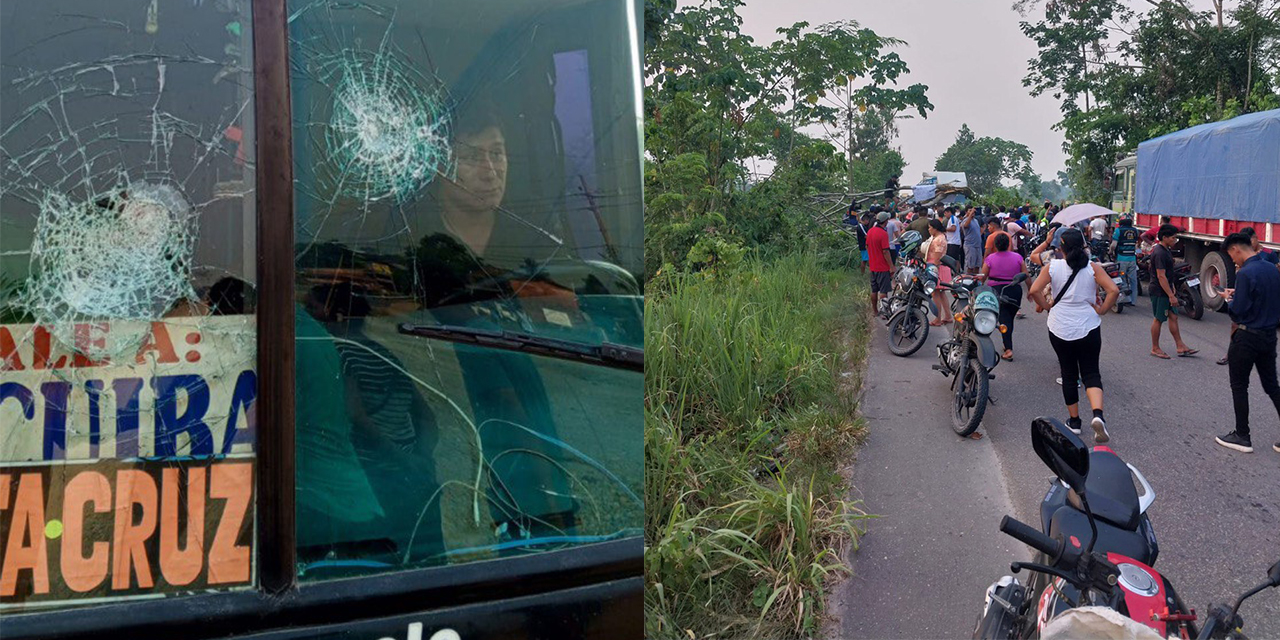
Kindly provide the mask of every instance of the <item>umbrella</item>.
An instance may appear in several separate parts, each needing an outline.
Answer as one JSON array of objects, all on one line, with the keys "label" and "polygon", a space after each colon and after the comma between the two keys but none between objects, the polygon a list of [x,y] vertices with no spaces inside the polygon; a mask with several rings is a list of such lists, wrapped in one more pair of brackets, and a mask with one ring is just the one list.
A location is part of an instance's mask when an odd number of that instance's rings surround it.
[{"label": "umbrella", "polygon": [[1062,210],[1053,218],[1052,222],[1068,226],[1084,220],[1102,216],[1116,215],[1116,212],[1108,208],[1090,203],[1082,203],[1069,206]]}]

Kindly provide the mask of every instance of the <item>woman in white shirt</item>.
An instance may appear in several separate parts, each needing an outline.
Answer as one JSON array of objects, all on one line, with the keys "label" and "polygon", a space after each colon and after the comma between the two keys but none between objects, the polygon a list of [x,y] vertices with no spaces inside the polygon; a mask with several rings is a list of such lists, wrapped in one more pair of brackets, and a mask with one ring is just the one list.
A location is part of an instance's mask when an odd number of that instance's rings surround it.
[{"label": "woman in white shirt", "polygon": [[[1101,318],[1115,303],[1119,294],[1118,288],[1100,265],[1089,261],[1083,234],[1074,228],[1061,233],[1060,242],[1064,258],[1051,260],[1032,285],[1029,296],[1037,305],[1037,313],[1049,310],[1048,325],[1051,343],[1058,357],[1063,383],[1063,395],[1069,415],[1068,428],[1080,435],[1082,422],[1079,416],[1079,389],[1072,381],[1081,380],[1093,410],[1092,427],[1095,433],[1095,441],[1101,443],[1109,440],[1103,415],[1103,391],[1099,365],[1101,346]],[[1097,293],[1099,286],[1105,291],[1105,300],[1099,304]],[[1054,297],[1051,303],[1045,296],[1046,287],[1051,287]]]}]

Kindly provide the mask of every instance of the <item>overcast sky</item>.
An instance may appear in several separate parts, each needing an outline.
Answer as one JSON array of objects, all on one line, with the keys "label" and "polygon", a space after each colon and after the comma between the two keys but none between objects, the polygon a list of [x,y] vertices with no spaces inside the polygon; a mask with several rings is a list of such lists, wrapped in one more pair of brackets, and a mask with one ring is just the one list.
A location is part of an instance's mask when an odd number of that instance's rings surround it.
[{"label": "overcast sky", "polygon": [[1000,137],[1027,145],[1034,152],[1033,167],[1044,179],[1053,179],[1065,166],[1062,135],[1051,127],[1061,116],[1057,105],[1050,95],[1032,99],[1022,84],[1028,60],[1036,54],[1036,46],[1019,31],[1019,16],[1011,8],[1012,0],[750,0],[740,9],[744,32],[762,46],[776,39],[776,29],[803,20],[815,25],[850,18],[882,35],[907,40],[907,45],[896,50],[912,71],[898,81],[902,88],[918,82],[926,85],[934,109],[925,120],[917,116],[899,122],[900,134],[898,142],[907,162],[903,184],[915,184],[923,171],[932,171],[936,158],[952,143],[962,124],[967,123],[977,136]]},{"label": "overcast sky", "polygon": [[[882,35],[905,40],[908,45],[896,50],[912,71],[898,81],[902,88],[918,82],[929,86],[928,96],[935,107],[926,120],[918,117],[900,122],[899,144],[907,162],[903,184],[915,184],[923,171],[932,171],[936,158],[952,143],[961,125],[967,123],[977,136],[1000,137],[1027,145],[1034,154],[1033,167],[1045,179],[1053,179],[1065,166],[1062,134],[1051,128],[1060,118],[1060,110],[1050,94],[1033,99],[1022,85],[1029,59],[1036,55],[1036,47],[1019,29],[1020,16],[1011,9],[1014,0],[748,0],[740,10],[744,32],[763,46],[778,38],[775,29],[804,20],[814,25],[850,18]],[[1197,9],[1209,9],[1211,0],[1192,0]],[[694,4],[689,0],[681,0],[680,5]]]}]

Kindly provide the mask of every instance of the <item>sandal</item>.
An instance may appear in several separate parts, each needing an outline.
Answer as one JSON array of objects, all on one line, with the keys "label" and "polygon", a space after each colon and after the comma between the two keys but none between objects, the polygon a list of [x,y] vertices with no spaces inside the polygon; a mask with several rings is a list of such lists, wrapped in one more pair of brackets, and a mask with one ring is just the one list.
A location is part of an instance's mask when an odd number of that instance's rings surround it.
[{"label": "sandal", "polygon": [[1160,352],[1162,353],[1151,352],[1150,355],[1157,358],[1168,360],[1172,358],[1166,353]]},{"label": "sandal", "polygon": [[929,326],[936,327],[940,327],[944,325],[945,323],[938,320],[934,320],[929,322]]},{"label": "sandal", "polygon": [[1227,365],[1228,363],[1228,356],[1224,356],[1216,362],[1219,365]]},{"label": "sandal", "polygon": [[1002,354],[1001,358],[1006,361],[1013,361],[1013,354],[1011,350],[1007,350],[1004,354]]},{"label": "sandal", "polygon": [[1184,351],[1180,351],[1177,353],[1178,357],[1189,357],[1194,355],[1198,353],[1198,349],[1188,349]]}]

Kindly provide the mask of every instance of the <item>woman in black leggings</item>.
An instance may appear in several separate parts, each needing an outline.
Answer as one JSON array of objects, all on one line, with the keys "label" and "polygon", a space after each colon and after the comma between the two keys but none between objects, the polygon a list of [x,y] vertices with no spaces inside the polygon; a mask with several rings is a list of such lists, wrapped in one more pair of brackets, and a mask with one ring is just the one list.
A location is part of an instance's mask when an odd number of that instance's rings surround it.
[{"label": "woman in black leggings", "polygon": [[[1016,316],[1021,306],[1022,294],[1022,283],[1012,284],[1016,277],[1027,272],[1025,263],[1020,255],[1010,250],[1011,241],[1008,235],[1002,233],[995,236],[993,243],[995,251],[986,257],[982,270],[981,276],[993,289],[1001,299],[999,311],[999,321],[1003,326],[1002,337],[1004,349],[1003,359],[1009,361],[1013,360],[1013,333]],[[1006,303],[1005,298],[1011,299]]]},{"label": "woman in black leggings", "polygon": [[[1063,395],[1069,414],[1068,427],[1077,434],[1081,433],[1082,422],[1079,416],[1079,392],[1074,380],[1081,379],[1093,410],[1092,425],[1097,443],[1109,441],[1103,414],[1103,391],[1099,365],[1101,346],[1101,317],[1111,309],[1119,295],[1118,288],[1100,265],[1089,262],[1083,235],[1077,229],[1069,229],[1061,233],[1060,242],[1065,259],[1053,259],[1032,286],[1029,296],[1037,304],[1037,313],[1050,309],[1048,324],[1051,343],[1058,357],[1063,383]],[[1097,291],[1100,286],[1107,296],[1101,304],[1097,299]],[[1045,296],[1045,290],[1049,285],[1055,299],[1050,303]]]}]

